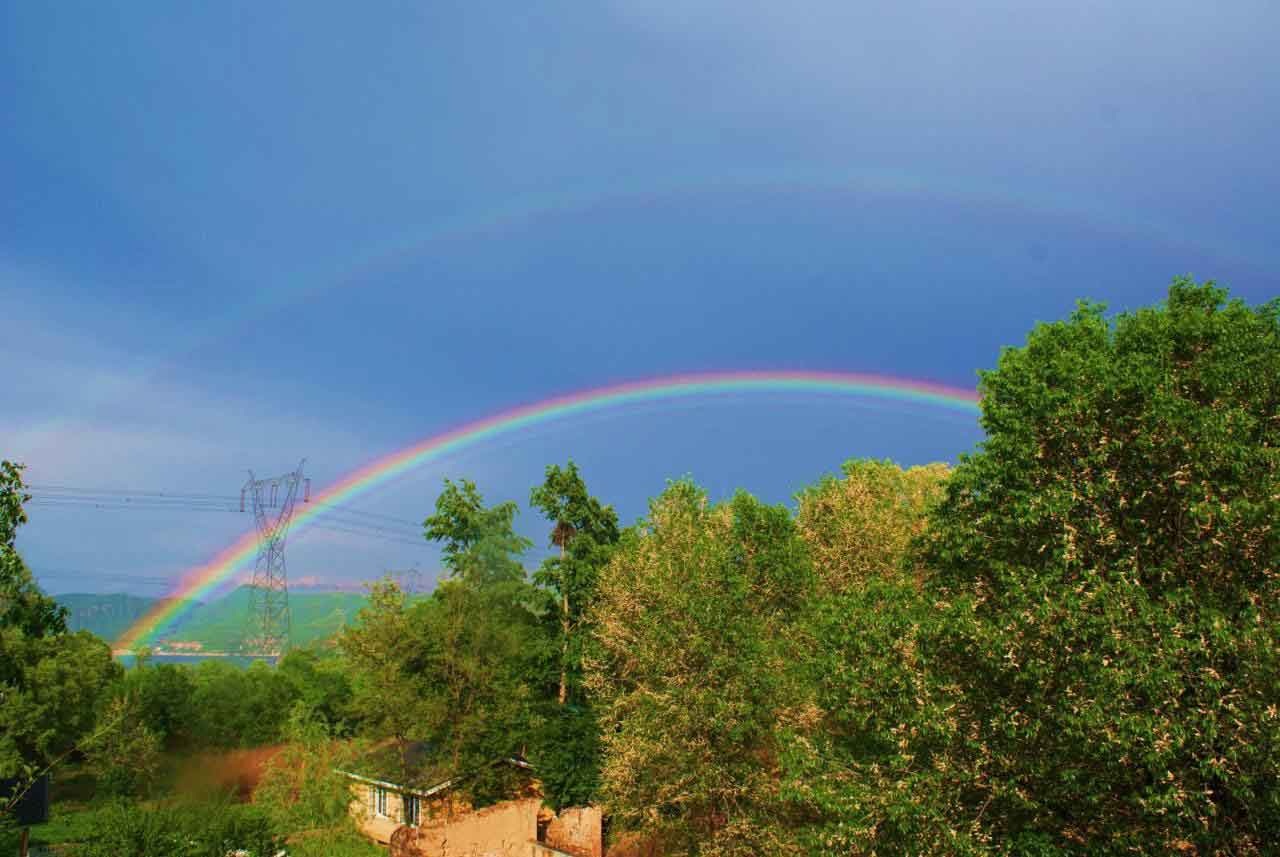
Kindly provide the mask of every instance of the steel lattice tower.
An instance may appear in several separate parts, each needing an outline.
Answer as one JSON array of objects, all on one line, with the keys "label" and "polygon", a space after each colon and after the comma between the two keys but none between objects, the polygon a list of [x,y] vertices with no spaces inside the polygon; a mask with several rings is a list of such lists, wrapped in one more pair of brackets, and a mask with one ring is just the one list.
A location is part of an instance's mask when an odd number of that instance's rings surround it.
[{"label": "steel lattice tower", "polygon": [[256,479],[251,470],[241,495],[241,507],[243,512],[246,494],[250,498],[259,538],[253,579],[250,590],[250,601],[243,643],[244,652],[264,656],[280,656],[289,647],[291,628],[285,556],[286,538],[299,488],[303,488],[303,501],[309,501],[309,482],[302,475],[305,458],[294,472],[267,479]]},{"label": "steel lattice tower", "polygon": [[418,594],[421,584],[421,572],[416,564],[412,568],[401,570],[387,570],[387,575],[393,578],[405,596],[412,597]]}]

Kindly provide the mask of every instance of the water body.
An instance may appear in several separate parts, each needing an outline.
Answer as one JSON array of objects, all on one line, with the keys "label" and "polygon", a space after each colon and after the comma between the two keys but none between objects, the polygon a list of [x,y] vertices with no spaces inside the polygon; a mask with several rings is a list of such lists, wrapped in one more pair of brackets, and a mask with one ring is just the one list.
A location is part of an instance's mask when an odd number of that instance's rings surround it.
[{"label": "water body", "polygon": [[[208,660],[220,660],[241,668],[245,668],[255,660],[264,660],[268,663],[274,665],[276,658],[258,658],[235,655],[170,654],[151,655],[148,659],[149,664],[194,664]],[[127,669],[132,669],[136,664],[136,656],[131,655],[117,655],[116,659]]]}]

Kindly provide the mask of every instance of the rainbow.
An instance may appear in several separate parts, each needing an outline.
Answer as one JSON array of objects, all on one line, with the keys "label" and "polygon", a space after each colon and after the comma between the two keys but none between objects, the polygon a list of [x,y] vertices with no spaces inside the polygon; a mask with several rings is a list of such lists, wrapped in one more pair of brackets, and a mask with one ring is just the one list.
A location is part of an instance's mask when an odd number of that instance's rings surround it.
[{"label": "rainbow", "polygon": [[[772,165],[767,168],[727,170],[711,175],[668,173],[662,180],[620,181],[545,192],[530,191],[505,197],[502,204],[451,213],[373,242],[335,269],[326,261],[323,270],[299,276],[286,284],[255,290],[243,301],[226,304],[223,317],[210,319],[205,329],[192,331],[185,341],[188,355],[222,342],[250,321],[345,288],[367,284],[370,278],[393,270],[438,248],[470,241],[499,240],[506,233],[548,222],[557,217],[605,211],[611,206],[678,205],[703,195],[744,192],[774,195],[821,192],[840,193],[863,199],[891,198],[1013,210],[1029,216],[1062,218],[1097,229],[1104,234],[1134,238],[1213,256],[1236,265],[1254,267],[1265,264],[1254,251],[1241,244],[1192,239],[1169,223],[1135,218],[1131,210],[1098,206],[1097,198],[1078,193],[1018,193],[1014,188],[957,175],[927,175],[886,168],[822,169]],[[44,448],[58,445],[69,425],[69,416],[38,424],[22,436]],[[139,385],[150,381],[178,358],[138,377]]]},{"label": "rainbow", "polygon": [[[542,423],[629,404],[711,395],[767,392],[841,394],[928,405],[976,415],[979,401],[977,392],[924,381],[865,374],[786,370],[782,371],[738,371],[685,374],[633,381],[570,393],[510,409],[432,436],[375,460],[349,474],[316,495],[293,516],[293,527],[304,527],[331,507],[356,499],[407,472],[478,443]],[[119,637],[113,647],[118,654],[126,654],[145,643],[231,577],[245,562],[254,558],[257,548],[257,532],[248,532],[205,564],[185,573],[173,589]]]}]

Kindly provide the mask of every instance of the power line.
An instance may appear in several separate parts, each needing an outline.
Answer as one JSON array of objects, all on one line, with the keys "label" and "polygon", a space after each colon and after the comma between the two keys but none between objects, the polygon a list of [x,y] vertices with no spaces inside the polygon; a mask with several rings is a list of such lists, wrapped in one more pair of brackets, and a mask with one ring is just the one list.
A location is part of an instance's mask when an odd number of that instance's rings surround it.
[{"label": "power line", "polygon": [[[96,489],[59,485],[31,485],[26,488],[34,500],[73,500],[91,501],[104,505],[112,504],[144,506],[155,505],[171,505],[181,507],[185,505],[201,506],[225,504],[236,505],[241,501],[238,496],[203,493],[160,491],[133,489]],[[347,505],[318,500],[317,507],[323,510],[320,514],[340,514],[416,528],[422,526],[419,521],[351,507]]]},{"label": "power line", "polygon": [[[176,511],[219,512],[241,514],[241,510],[226,501],[202,501],[149,497],[105,497],[86,495],[61,494],[52,496],[32,495],[31,506],[86,508],[126,511]],[[317,516],[338,521],[349,526],[411,539],[422,536],[418,525],[402,519],[335,505],[320,507]],[[388,527],[384,521],[396,525]]]},{"label": "power line", "polygon": [[202,493],[128,489],[86,488],[80,487],[56,485],[26,485],[26,490],[37,493],[42,492],[69,492],[81,494],[106,495],[120,495],[201,499],[212,499],[232,501],[237,501],[239,496]]},{"label": "power line", "polygon": [[367,531],[323,524],[315,524],[310,529],[315,529],[355,535],[388,543],[424,548],[429,546],[425,540],[414,541],[407,539],[380,535]]},{"label": "power line", "polygon": [[[415,547],[428,547],[426,541],[421,537],[421,533],[407,530],[398,530],[354,519],[340,518],[325,518],[333,523],[314,522],[307,525],[307,530],[316,529],[355,535],[374,540]],[[217,512],[240,515],[238,508],[196,507],[184,506],[149,506],[142,504],[106,504],[90,500],[62,500],[58,501],[34,500],[29,505],[53,508],[88,508],[115,511],[140,511]]]},{"label": "power line", "polygon": [[81,578],[91,577],[97,579],[117,580],[147,584],[171,584],[175,581],[173,577],[152,576],[120,571],[106,571],[42,566],[30,569],[34,575],[40,578],[60,579]]},{"label": "power line", "polygon": [[238,514],[243,514],[239,509],[229,506],[170,503],[118,502],[89,497],[37,497],[28,502],[30,506],[65,507],[87,507],[110,510],[190,511],[227,512]]}]

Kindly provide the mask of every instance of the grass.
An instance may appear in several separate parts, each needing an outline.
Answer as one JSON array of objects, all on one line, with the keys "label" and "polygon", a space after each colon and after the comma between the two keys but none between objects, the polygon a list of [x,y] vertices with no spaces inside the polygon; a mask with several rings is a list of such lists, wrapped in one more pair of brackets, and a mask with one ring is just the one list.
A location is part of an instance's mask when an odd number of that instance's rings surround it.
[{"label": "grass", "polygon": [[[43,852],[60,857],[75,857],[79,845],[93,841],[102,829],[101,814],[109,808],[112,798],[96,794],[94,778],[83,768],[73,764],[62,767],[51,784],[51,801],[49,822],[31,827],[30,844],[35,854]],[[287,850],[289,857],[386,857],[386,850],[365,838],[351,827],[296,832],[289,836]],[[180,771],[195,757],[182,753],[168,753],[157,786],[156,794],[176,795]],[[0,856],[17,853],[19,837],[18,831],[0,829]],[[138,800],[142,806],[158,806],[162,800]],[[188,799],[201,799],[196,795],[187,795]],[[214,799],[212,792],[207,798]]]},{"label": "grass", "polygon": [[[40,847],[55,853],[69,853],[67,846],[90,840],[97,829],[97,813],[105,803],[96,799],[93,779],[88,773],[73,764],[60,769],[51,782],[50,815],[47,823],[31,826],[30,844],[33,848]],[[16,831],[0,832],[0,854],[16,854],[20,838]]]},{"label": "grass", "polygon": [[289,836],[287,850],[289,857],[386,857],[387,850],[372,842],[354,830],[346,829],[310,831]]},{"label": "grass", "polygon": [[[99,828],[97,814],[104,807],[76,801],[56,801],[51,804],[49,822],[31,827],[30,845],[34,848],[39,847],[56,854],[71,854],[73,845],[90,841]],[[16,831],[0,836],[0,854],[17,854],[19,837]]]}]

